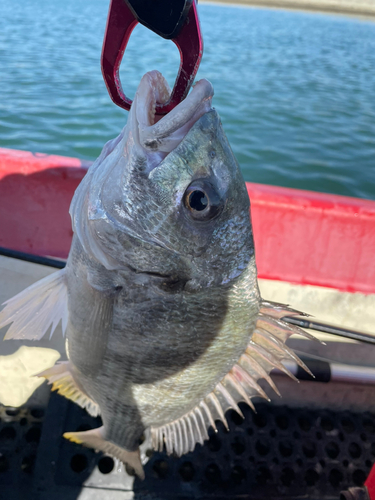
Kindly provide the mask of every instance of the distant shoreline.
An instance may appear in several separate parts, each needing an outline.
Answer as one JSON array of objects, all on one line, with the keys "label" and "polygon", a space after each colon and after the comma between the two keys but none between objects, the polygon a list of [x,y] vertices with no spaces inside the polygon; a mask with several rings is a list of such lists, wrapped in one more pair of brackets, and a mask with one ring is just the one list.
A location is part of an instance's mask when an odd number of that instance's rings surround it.
[{"label": "distant shoreline", "polygon": [[370,17],[375,17],[375,0],[200,0],[200,3],[220,3],[230,5],[244,5],[258,7],[267,7],[285,9],[299,10],[337,14]]}]

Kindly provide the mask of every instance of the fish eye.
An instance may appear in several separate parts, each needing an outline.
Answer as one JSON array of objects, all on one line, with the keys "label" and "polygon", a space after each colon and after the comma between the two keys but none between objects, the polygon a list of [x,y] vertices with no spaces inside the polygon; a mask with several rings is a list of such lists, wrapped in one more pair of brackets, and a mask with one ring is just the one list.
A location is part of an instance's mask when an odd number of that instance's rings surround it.
[{"label": "fish eye", "polygon": [[186,190],[184,196],[184,204],[190,216],[197,221],[207,221],[211,220],[219,214],[223,206],[223,203],[219,195],[213,186],[207,180],[194,181]]}]

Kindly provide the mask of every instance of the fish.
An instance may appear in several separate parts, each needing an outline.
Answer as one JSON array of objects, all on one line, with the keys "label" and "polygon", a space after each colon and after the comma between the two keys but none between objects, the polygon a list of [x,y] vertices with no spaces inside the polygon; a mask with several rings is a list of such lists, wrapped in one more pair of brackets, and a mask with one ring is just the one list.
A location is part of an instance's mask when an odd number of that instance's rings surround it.
[{"label": "fish", "polygon": [[312,338],[306,331],[283,321],[282,317],[304,314],[287,306],[263,300],[259,291],[248,193],[240,169],[226,137],[217,111],[212,107],[213,87],[206,79],[198,81],[184,101],[163,117],[155,115],[156,104],[168,101],[171,91],[160,72],[153,71],[142,76],[126,125],[118,137],[108,142],[77,188],[70,207],[73,232],[72,244],[65,268],[41,280],[8,301],[0,314],[0,328],[10,325],[4,339],[40,340],[50,329],[52,335],[61,320],[68,361],[60,362],[41,373],[58,393],[75,402],[94,416],[101,415],[103,425],[97,429],[64,433],[65,438],[111,455],[131,466],[141,479],[144,475],[139,446],[143,436],[148,436],[153,449],[181,456],[207,440],[209,427],[216,429],[216,421],[222,421],[228,429],[225,413],[231,408],[243,416],[238,403],[245,402],[255,411],[253,397],[270,399],[258,381],[264,378],[277,394],[280,394],[269,373],[275,368],[295,378],[283,364],[283,360],[293,360],[310,373],[309,369],[285,343],[293,333]]}]

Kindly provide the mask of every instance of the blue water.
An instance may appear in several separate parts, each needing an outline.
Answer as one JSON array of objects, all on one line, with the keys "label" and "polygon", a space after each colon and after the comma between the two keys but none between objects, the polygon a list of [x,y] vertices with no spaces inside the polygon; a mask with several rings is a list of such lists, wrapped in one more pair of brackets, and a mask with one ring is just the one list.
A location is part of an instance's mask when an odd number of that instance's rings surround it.
[{"label": "blue water", "polygon": [[[375,199],[375,23],[344,17],[283,11],[199,4],[199,9],[205,44],[205,52],[198,76],[210,79],[215,89],[214,105],[220,114],[230,142],[242,168],[246,180],[251,181]],[[100,71],[100,54],[109,2],[102,0],[65,0],[60,2],[49,0],[0,0],[0,146],[93,159],[98,155],[103,144],[118,133],[126,122],[127,112],[115,106],[108,96]],[[179,63],[178,51],[172,42],[163,40],[142,27],[137,27],[124,58],[121,73],[126,93],[133,95],[142,74],[151,69],[161,69],[172,85]]]}]

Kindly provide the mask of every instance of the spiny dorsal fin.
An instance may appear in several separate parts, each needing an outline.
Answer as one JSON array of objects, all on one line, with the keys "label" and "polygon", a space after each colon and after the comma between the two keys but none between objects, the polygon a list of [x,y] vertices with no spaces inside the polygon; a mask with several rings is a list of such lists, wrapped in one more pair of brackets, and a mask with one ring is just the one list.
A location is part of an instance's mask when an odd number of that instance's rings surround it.
[{"label": "spiny dorsal fin", "polygon": [[80,389],[74,379],[72,372],[72,366],[70,361],[56,363],[54,366],[36,375],[38,376],[46,378],[49,384],[52,384],[52,391],[56,390],[61,395],[73,401],[87,411],[91,416],[95,417],[100,414],[100,409],[98,405]]},{"label": "spiny dorsal fin", "polygon": [[155,449],[161,451],[165,443],[167,454],[175,453],[179,456],[193,450],[197,442],[201,443],[208,438],[207,429],[212,426],[216,431],[215,420],[221,420],[228,429],[225,413],[230,407],[242,416],[238,403],[245,402],[255,411],[251,398],[258,397],[269,399],[257,381],[263,377],[279,396],[280,394],[269,374],[273,368],[278,368],[295,380],[297,380],[282,363],[283,360],[294,360],[310,374],[310,371],[292,350],[285,345],[285,341],[293,334],[301,334],[310,339],[310,335],[300,328],[283,322],[280,318],[288,314],[303,314],[280,304],[263,301],[256,326],[246,350],[230,371],[204,399],[201,403],[179,419],[159,427],[151,427],[152,444]]},{"label": "spiny dorsal fin", "polygon": [[309,314],[299,311],[289,307],[289,305],[282,304],[277,302],[267,301],[262,299],[260,310],[260,312],[275,318],[281,318],[285,316],[301,316],[306,317],[310,316]]},{"label": "spiny dorsal fin", "polygon": [[122,462],[131,466],[134,470],[140,479],[144,479],[144,472],[140,457],[140,450],[133,451],[129,451],[116,445],[105,439],[105,429],[104,426],[87,431],[75,432],[68,432],[63,435],[65,438],[75,443],[84,445],[84,446],[95,449],[97,451],[101,451],[118,459]]},{"label": "spiny dorsal fin", "polygon": [[12,323],[3,340],[10,339],[40,340],[51,326],[51,337],[61,319],[62,323],[63,335],[65,332],[68,320],[67,289],[65,279],[65,268],[46,277],[32,285],[4,303],[5,307],[0,313],[0,329],[8,324]]}]

